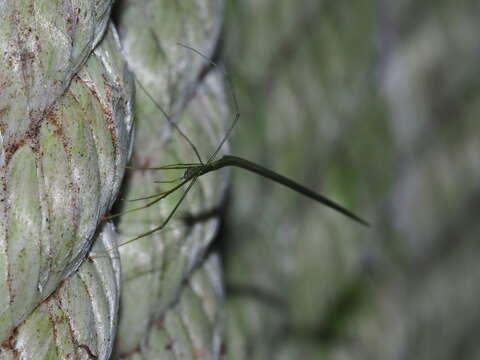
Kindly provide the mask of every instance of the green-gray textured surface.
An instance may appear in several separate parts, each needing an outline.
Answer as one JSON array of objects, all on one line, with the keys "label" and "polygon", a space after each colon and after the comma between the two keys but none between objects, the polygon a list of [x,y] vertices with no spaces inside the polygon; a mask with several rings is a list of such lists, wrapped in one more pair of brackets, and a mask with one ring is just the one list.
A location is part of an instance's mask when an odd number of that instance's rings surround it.
[{"label": "green-gray textured surface", "polygon": [[[144,87],[196,145],[202,158],[208,158],[222,138],[229,113],[225,98],[221,73],[217,70],[200,77],[209,64],[200,56],[176,43],[181,42],[201,51],[207,56],[211,56],[217,42],[222,21],[222,1],[212,0],[185,3],[153,0],[145,2],[125,1],[119,4],[118,21],[127,59],[141,85],[137,87],[135,112],[137,129],[136,144],[131,163],[137,167],[154,167],[173,163],[198,161],[191,147],[167,121],[155,104],[145,95]],[[199,214],[212,210],[220,204],[226,185],[226,174],[213,174],[208,178],[200,179],[191,191],[178,212],[165,229],[120,248],[123,270],[124,287],[116,352],[117,356],[148,359],[189,357],[198,350],[198,358],[218,358],[222,327],[222,292],[216,293],[215,311],[220,315],[208,319],[202,316],[184,330],[179,318],[182,306],[177,303],[187,297],[184,293],[189,291],[185,284],[202,261],[218,227],[218,220],[215,216],[188,226],[180,217],[186,214]],[[184,187],[152,207],[122,216],[119,222],[120,241],[126,241],[161,224],[180,198]],[[129,173],[123,197],[130,199],[153,195],[174,185],[154,183],[181,176],[183,171],[137,171]],[[122,205],[124,209],[142,205],[148,201],[126,202]],[[218,264],[212,268],[212,272],[221,272]],[[203,328],[212,330],[203,334]],[[164,322],[167,332],[162,331]],[[144,22],[137,21],[140,16]],[[202,348],[196,349],[201,342]]]},{"label": "green-gray textured surface", "polygon": [[480,295],[476,217],[478,210],[478,106],[479,82],[477,62],[479,52],[478,25],[479,4],[472,1],[419,2],[382,0],[349,2],[317,1],[290,2],[286,1],[230,2],[226,47],[241,101],[242,119],[237,129],[235,153],[258,161],[338,199],[373,222],[370,231],[262,180],[236,172],[227,263],[229,314],[228,354],[230,359],[412,359],[475,358],[478,353],[477,336],[480,320],[476,298]]},{"label": "green-gray textured surface", "polygon": [[[3,61],[0,69],[1,142],[1,187],[0,224],[1,228],[0,251],[0,339],[13,356],[26,358],[40,356],[40,348],[49,347],[49,338],[57,341],[58,358],[69,358],[68,343],[61,344],[62,339],[82,337],[81,333],[70,334],[44,328],[45,336],[42,341],[42,332],[35,331],[38,341],[26,335],[37,322],[29,318],[43,312],[41,323],[48,320],[45,310],[54,291],[79,268],[91,245],[101,217],[112,205],[118,192],[130,151],[132,124],[133,119],[131,105],[132,85],[113,27],[107,28],[110,6],[109,1],[46,1],[32,2],[2,2],[1,39]],[[58,316],[65,320],[65,331],[83,331],[101,339],[92,347],[103,358],[108,358],[112,346],[111,339],[116,329],[118,289],[109,292],[105,306],[95,307],[105,295],[100,292],[98,302],[93,297],[92,312],[99,318],[84,328],[68,322],[74,315]],[[92,52],[93,48],[103,37],[103,43]],[[2,356],[8,357],[9,352],[1,352]],[[100,319],[109,316],[110,322]],[[47,351],[45,357],[54,356]],[[58,355],[65,350],[65,356]]]},{"label": "green-gray textured surface", "polygon": [[[106,256],[84,262],[76,273],[61,283],[52,296],[43,301],[28,317],[25,321],[16,328],[13,335],[0,349],[1,359],[89,359],[93,353],[99,359],[108,359],[110,355],[117,330],[118,308],[120,285],[120,263],[117,250]],[[116,236],[112,224],[107,224],[100,232],[93,248],[94,251],[102,251],[112,247],[116,242]]]},{"label": "green-gray textured surface", "polygon": [[154,319],[143,342],[142,350],[133,352],[124,358],[130,359],[172,359],[199,359],[210,360],[219,358],[223,337],[223,306],[223,288],[220,265],[217,256],[210,256],[191,274],[176,302],[168,309]]},{"label": "green-gray textured surface", "polygon": [[[120,248],[123,267],[124,291],[122,297],[122,308],[118,344],[120,353],[129,353],[148,340],[148,333],[158,318],[164,316],[165,311],[177,302],[186,280],[205,255],[205,251],[215,234],[218,224],[217,218],[213,217],[192,225],[186,225],[179,217],[186,214],[199,214],[213,209],[218,206],[225,189],[225,174],[214,174],[211,177],[199,180],[188,196],[178,213],[176,218],[172,219],[165,229]],[[212,73],[205,78],[205,83],[199,86],[196,95],[180,118],[180,124],[187,134],[194,134],[202,154],[211,154],[224,133],[223,124],[229,114],[225,107],[219,73]],[[124,241],[159,225],[172,209],[182,194],[182,189],[156,205],[144,210],[124,215],[119,224],[120,240]],[[156,150],[152,146],[147,153],[140,148],[134,152],[134,164],[148,164],[152,166],[190,160],[192,151],[177,138],[163,144],[158,138],[150,138],[157,146]],[[130,176],[128,189],[124,194],[132,198],[153,194],[170,185],[153,183],[157,180],[172,178],[181,175],[182,171],[136,171]],[[154,129],[162,129],[162,122],[157,119],[149,123],[145,119],[143,124],[138,122],[138,138],[145,138],[147,133],[155,134]],[[134,206],[144,204],[137,201]]]},{"label": "green-gray textured surface", "polygon": [[[216,215],[190,225],[174,220],[164,232],[122,248],[120,256],[114,245],[117,241],[113,228],[107,223],[108,234],[95,229],[116,198],[131,151],[132,119],[132,79],[119,48],[118,37],[112,24],[104,36],[110,12],[111,1],[49,1],[0,2],[3,13],[1,22],[0,112],[2,143],[2,242],[0,358],[60,359],[109,358],[115,339],[117,346],[115,356],[151,358],[219,358],[223,334],[223,292],[220,265],[217,256],[205,254],[218,226]],[[206,74],[207,62],[195,53],[176,44],[181,41],[211,56],[218,40],[222,19],[223,1],[198,0],[187,4],[164,1],[123,2],[117,20],[122,32],[127,60],[140,80],[195,142],[204,158],[212,153],[224,133],[224,123],[229,117],[220,70]],[[140,90],[137,94],[136,122],[138,133],[134,165],[147,166],[173,161],[192,162],[192,150],[177,134]],[[226,175],[215,174],[198,182],[185,203],[182,212],[193,215],[212,210],[220,204],[226,185]],[[179,198],[180,192],[162,202],[161,207],[134,214],[119,221],[120,242],[148,230],[159,223]],[[151,194],[160,188],[153,180],[178,175],[133,171],[121,195],[125,198]],[[118,312],[120,297],[120,260],[123,264],[122,313]],[[94,240],[93,257],[84,259]],[[146,14],[145,22],[137,21]]]}]

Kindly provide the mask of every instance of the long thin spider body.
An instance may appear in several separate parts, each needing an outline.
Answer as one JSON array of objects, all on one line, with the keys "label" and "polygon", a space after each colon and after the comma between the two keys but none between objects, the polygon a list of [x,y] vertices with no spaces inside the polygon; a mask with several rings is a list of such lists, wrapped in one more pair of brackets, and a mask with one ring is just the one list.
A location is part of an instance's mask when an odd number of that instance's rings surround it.
[{"label": "long thin spider body", "polygon": [[236,156],[229,155],[225,155],[218,160],[210,162],[206,164],[198,164],[187,169],[184,174],[184,179],[189,180],[222,168],[230,166],[239,167],[262,176],[287,187],[324,205],[336,211],[365,226],[369,226],[369,223],[358,216],[349,210],[324,196],[315,192],[292,180],[269,169],[247,160]]},{"label": "long thin spider body", "polygon": [[[235,93],[233,89],[233,84],[227,72],[223,70],[223,73],[227,81],[235,109],[235,113],[234,118],[225,135],[215,150],[205,163],[203,161],[196,147],[145,88],[141,82],[136,79],[137,82],[148,97],[160,110],[171,126],[186,140],[193,150],[200,163],[181,163],[149,168],[139,168],[129,167],[135,170],[184,170],[184,173],[179,184],[168,190],[160,193],[132,200],[131,201],[154,199],[142,206],[126,210],[104,218],[109,219],[150,207],[182,187],[189,182],[188,186],[166,218],[165,218],[160,225],[112,248],[106,251],[109,251],[132,242],[161,230],[166,226],[180,206],[200,176],[229,166],[239,167],[262,176],[287,187],[328,207],[365,226],[370,226],[369,223],[358,216],[351,211],[322,195],[317,193],[294,181],[269,169],[247,160],[236,156],[229,155],[225,155],[218,160],[214,160],[233,130],[240,117],[239,107]],[[217,66],[217,64],[197,50],[187,45],[179,44],[179,45],[192,51],[203,57],[207,62],[213,66]],[[163,181],[166,183],[171,181]]]}]

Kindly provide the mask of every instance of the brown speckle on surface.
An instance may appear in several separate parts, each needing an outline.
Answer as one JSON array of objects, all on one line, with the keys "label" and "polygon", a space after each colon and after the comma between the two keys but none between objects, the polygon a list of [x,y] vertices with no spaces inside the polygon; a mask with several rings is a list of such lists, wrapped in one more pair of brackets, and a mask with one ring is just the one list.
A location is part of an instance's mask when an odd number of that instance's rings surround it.
[{"label": "brown speckle on surface", "polygon": [[13,358],[15,359],[19,359],[20,355],[17,348],[16,349],[16,344],[18,333],[18,326],[13,329],[9,338],[2,343],[1,342],[1,347],[13,353]]},{"label": "brown speckle on surface", "polygon": [[7,168],[9,163],[13,156],[19,148],[25,144],[25,137],[21,139],[8,144],[4,147],[5,161],[4,169],[6,169]]},{"label": "brown speckle on surface", "polygon": [[[53,340],[56,345],[58,342],[58,331],[55,325],[56,325],[55,319],[54,319],[53,315],[52,304],[48,302],[46,305],[47,305],[48,310],[48,314],[51,325]],[[57,350],[57,357],[59,356],[57,348],[54,349]]]},{"label": "brown speckle on surface", "polygon": [[71,40],[71,44],[73,47],[73,41],[76,30],[79,23],[79,17],[81,9],[77,7],[72,9],[67,16],[66,20],[67,24],[67,32]]},{"label": "brown speckle on surface", "polygon": [[36,58],[36,53],[32,51],[26,50],[22,50],[20,54],[19,59],[22,70],[23,71],[25,75],[29,74],[31,68]]},{"label": "brown speckle on surface", "polygon": [[[21,135],[17,138],[12,140],[8,143],[4,145],[4,149],[5,159],[4,167],[7,168],[9,163],[16,152],[19,148],[26,144],[30,144],[33,150],[38,149],[38,137],[42,123],[51,113],[51,109],[48,109],[38,115],[35,111],[31,111],[29,115],[30,123],[28,128],[25,133]],[[0,131],[6,130],[2,128],[1,121],[0,123]]]},{"label": "brown speckle on surface", "polygon": [[72,91],[69,91],[65,94],[78,104],[80,104],[80,101],[78,97],[76,96],[75,95]]},{"label": "brown speckle on surface", "polygon": [[87,354],[90,359],[98,359],[98,355],[97,357],[88,346],[84,344],[80,344],[79,346],[78,344],[78,348],[83,349]]},{"label": "brown speckle on surface", "polygon": [[57,111],[57,109],[52,109],[46,113],[45,117],[50,124],[54,125],[55,128],[54,133],[57,136],[63,139],[64,135],[64,130],[60,118],[59,120],[59,115]]},{"label": "brown speckle on surface", "polygon": [[10,110],[10,106],[8,105],[2,108],[0,108],[0,118],[1,118],[7,115]]},{"label": "brown speckle on surface", "polygon": [[168,351],[172,351],[173,347],[173,340],[170,340],[166,343],[165,348]]},{"label": "brown speckle on surface", "polygon": [[109,82],[104,78],[105,92],[105,96],[107,100],[106,104],[101,99],[95,87],[94,87],[86,81],[85,81],[80,77],[76,75],[75,80],[79,81],[82,85],[89,89],[92,95],[96,98],[102,109],[105,119],[104,119],[107,124],[107,128],[110,130],[114,147],[116,148],[118,137],[116,133],[116,126],[113,119],[112,105],[113,103],[112,88]]},{"label": "brown speckle on surface", "polygon": [[[57,290],[56,292],[55,290],[54,292],[50,294],[47,298],[46,298],[40,303],[48,303],[52,298],[59,299]],[[65,285],[69,280],[70,279],[64,279],[59,282],[57,289],[59,289]]]}]

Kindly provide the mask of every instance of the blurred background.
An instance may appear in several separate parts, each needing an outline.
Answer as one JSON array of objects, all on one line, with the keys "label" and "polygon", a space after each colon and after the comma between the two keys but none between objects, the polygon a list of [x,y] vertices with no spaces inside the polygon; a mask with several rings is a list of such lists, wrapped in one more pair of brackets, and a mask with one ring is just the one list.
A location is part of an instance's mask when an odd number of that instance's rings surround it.
[{"label": "blurred background", "polygon": [[232,172],[233,182],[227,215],[218,244],[223,252],[227,286],[228,322],[226,353],[228,359],[480,359],[480,305],[480,271],[477,221],[480,202],[479,124],[480,106],[480,81],[478,62],[480,51],[480,2],[472,0],[446,1],[381,0],[335,1],[308,0],[231,0],[227,2],[223,46],[224,61],[234,80],[242,117],[234,132],[232,152],[282,173],[348,207],[373,223],[369,230],[340,215],[271,182],[237,169]]}]

